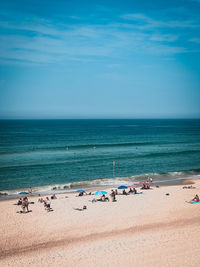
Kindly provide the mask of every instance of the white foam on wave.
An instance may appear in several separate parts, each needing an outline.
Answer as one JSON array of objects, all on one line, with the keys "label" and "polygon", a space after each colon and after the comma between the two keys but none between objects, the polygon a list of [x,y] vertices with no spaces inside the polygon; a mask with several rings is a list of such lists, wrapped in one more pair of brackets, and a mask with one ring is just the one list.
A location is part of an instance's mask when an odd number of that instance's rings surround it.
[{"label": "white foam on wave", "polygon": [[[140,181],[145,181],[148,177],[152,178],[154,183],[171,182],[175,180],[180,180],[189,177],[200,177],[200,173],[194,173],[194,171],[188,171],[184,172],[179,172],[157,173],[148,173],[127,177],[119,177],[105,178],[101,178],[93,180],[80,181],[69,183],[57,184],[42,186],[32,187],[33,194],[45,194],[65,192],[74,192],[78,189],[91,189],[97,187],[102,187],[106,186],[117,187],[123,185],[129,186],[135,184],[139,184]],[[0,191],[0,196],[3,197],[5,196],[2,194],[7,194],[7,196],[12,196],[19,195],[20,192],[28,192],[28,188],[19,188],[21,189],[9,190],[4,190]]]}]

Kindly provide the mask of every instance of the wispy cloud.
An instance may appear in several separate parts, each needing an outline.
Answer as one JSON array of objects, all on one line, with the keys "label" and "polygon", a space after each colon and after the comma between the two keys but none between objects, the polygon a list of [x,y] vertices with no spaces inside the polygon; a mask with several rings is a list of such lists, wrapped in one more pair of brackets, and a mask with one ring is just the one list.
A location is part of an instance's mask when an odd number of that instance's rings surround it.
[{"label": "wispy cloud", "polygon": [[160,35],[156,34],[152,34],[149,39],[152,41],[161,42],[174,42],[179,39],[178,35],[166,34],[158,34]]},{"label": "wispy cloud", "polygon": [[200,44],[200,38],[193,38],[189,39],[189,41],[195,43]]},{"label": "wispy cloud", "polygon": [[[0,57],[1,61],[16,62],[15,61],[45,64],[74,61],[90,61],[94,59],[110,57],[115,57],[119,58],[136,53],[163,55],[173,55],[179,53],[186,53],[189,49],[183,46],[178,43],[181,37],[179,33],[175,33],[170,29],[178,28],[195,28],[198,26],[197,22],[188,20],[180,21],[164,21],[156,20],[144,14],[125,14],[120,16],[124,22],[116,21],[113,23],[95,24],[91,24],[80,22],[75,24],[71,23],[60,23],[38,17],[30,17],[22,21],[10,18],[0,21],[0,30],[2,33],[0,39],[0,46],[1,52]],[[71,16],[72,21],[80,19],[75,16]],[[163,27],[169,29],[162,32]],[[195,38],[189,40],[195,43]],[[198,38],[196,38],[196,43],[198,43]]]},{"label": "wispy cloud", "polygon": [[150,17],[143,14],[140,14],[134,13],[132,14],[125,14],[121,16],[122,19],[130,21],[137,23],[138,24],[134,25],[141,29],[156,28],[196,28],[200,26],[200,24],[192,20],[180,20],[182,21],[176,20],[167,20],[165,21],[153,19]]}]

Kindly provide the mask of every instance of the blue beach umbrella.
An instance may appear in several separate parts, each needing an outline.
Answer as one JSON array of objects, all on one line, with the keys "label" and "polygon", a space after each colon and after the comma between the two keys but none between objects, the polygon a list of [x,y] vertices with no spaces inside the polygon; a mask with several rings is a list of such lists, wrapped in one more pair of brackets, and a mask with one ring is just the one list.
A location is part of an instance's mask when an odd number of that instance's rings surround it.
[{"label": "blue beach umbrella", "polygon": [[97,191],[93,194],[96,195],[104,195],[108,193],[105,191],[100,190],[98,191]]},{"label": "blue beach umbrella", "polygon": [[85,190],[80,189],[75,192],[80,192],[78,193],[83,192],[84,194]]},{"label": "blue beach umbrella", "polygon": [[123,185],[121,186],[119,186],[118,189],[127,189],[128,187]]}]

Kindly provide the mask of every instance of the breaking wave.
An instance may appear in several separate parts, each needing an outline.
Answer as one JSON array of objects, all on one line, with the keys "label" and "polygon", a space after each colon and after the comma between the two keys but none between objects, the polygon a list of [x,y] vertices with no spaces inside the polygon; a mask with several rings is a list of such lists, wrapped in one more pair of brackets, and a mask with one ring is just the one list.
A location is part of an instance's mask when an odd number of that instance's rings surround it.
[{"label": "breaking wave", "polygon": [[[33,187],[32,189],[34,194],[43,194],[67,192],[73,192],[79,189],[89,189],[105,187],[117,187],[120,185],[135,185],[144,180],[145,182],[149,176],[153,179],[153,183],[164,183],[168,182],[174,184],[174,180],[180,181],[176,183],[179,184],[182,179],[189,178],[200,177],[200,169],[193,169],[195,170],[181,171],[177,172],[157,173],[149,173],[138,175],[127,177],[105,178],[101,178],[93,180],[79,181],[70,183],[62,184],[55,184],[38,187]],[[28,191],[28,188],[20,188],[20,189],[0,191],[0,197],[16,196],[23,191]]]}]

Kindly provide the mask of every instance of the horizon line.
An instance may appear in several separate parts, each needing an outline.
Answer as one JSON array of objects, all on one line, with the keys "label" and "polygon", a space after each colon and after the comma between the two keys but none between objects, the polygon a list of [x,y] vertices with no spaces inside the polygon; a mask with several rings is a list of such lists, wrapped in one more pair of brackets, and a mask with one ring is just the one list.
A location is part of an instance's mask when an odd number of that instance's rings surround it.
[{"label": "horizon line", "polygon": [[118,117],[98,118],[100,117],[94,118],[80,118],[76,117],[78,118],[0,118],[1,122],[3,120],[162,120],[160,119],[165,120],[199,120],[200,118],[200,117],[164,117],[134,117],[132,118],[128,117],[124,117],[122,118]]}]

